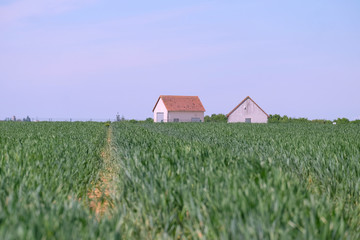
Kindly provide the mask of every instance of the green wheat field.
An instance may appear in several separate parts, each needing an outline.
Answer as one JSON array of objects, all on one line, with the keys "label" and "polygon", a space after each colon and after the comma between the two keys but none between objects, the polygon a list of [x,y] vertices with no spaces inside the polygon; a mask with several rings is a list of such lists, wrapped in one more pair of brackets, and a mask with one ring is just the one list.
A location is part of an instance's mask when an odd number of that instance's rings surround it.
[{"label": "green wheat field", "polygon": [[253,239],[360,239],[360,124],[337,125],[315,124],[239,124],[205,123],[170,123],[164,124],[117,122],[109,124],[93,122],[0,122],[0,239]]}]

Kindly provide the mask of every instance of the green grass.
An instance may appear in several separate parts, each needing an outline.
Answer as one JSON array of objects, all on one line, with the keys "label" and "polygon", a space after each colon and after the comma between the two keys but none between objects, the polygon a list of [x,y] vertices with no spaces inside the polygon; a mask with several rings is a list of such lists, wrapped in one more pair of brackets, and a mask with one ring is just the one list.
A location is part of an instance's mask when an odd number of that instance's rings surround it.
[{"label": "green grass", "polygon": [[[105,145],[107,127],[102,123],[0,123],[0,239],[37,239],[41,238],[74,239],[201,239],[360,239],[360,225],[359,191],[360,181],[360,127],[355,125],[279,124],[255,124],[181,123],[159,124],[133,123],[114,123],[110,124],[111,136],[110,149],[111,165],[105,167],[100,155]],[[88,208],[87,193],[99,180],[99,172],[111,167],[116,176],[111,183],[117,190],[111,194],[113,206],[109,211],[109,215],[99,219]]]},{"label": "green grass", "polygon": [[97,226],[96,219],[91,217],[91,213],[79,199],[86,197],[88,189],[92,188],[94,182],[98,182],[98,170],[102,164],[100,153],[105,143],[106,129],[103,124],[95,123],[17,123],[8,122],[0,124],[0,239],[49,239],[53,238],[64,239],[86,238],[95,234],[88,228]]},{"label": "green grass", "polygon": [[354,126],[274,125],[218,124],[157,124],[143,125],[115,124],[114,129],[114,147],[117,151],[114,157],[122,167],[120,174],[121,196],[117,205],[123,205],[126,211],[123,232],[127,233],[127,228],[136,229],[126,238],[151,238],[173,237],[197,238],[202,235],[210,239],[253,238],[278,239],[350,239],[359,238],[359,214],[358,199],[360,147],[359,135],[360,129]]}]

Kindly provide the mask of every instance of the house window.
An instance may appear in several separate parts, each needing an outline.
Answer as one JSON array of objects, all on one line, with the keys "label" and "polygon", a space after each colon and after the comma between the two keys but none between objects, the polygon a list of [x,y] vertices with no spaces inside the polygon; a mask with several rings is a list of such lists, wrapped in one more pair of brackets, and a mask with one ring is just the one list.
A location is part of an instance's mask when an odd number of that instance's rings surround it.
[{"label": "house window", "polygon": [[201,122],[201,119],[199,118],[193,118],[192,117],[191,122]]},{"label": "house window", "polygon": [[179,118],[174,118],[173,122],[179,122]]},{"label": "house window", "polygon": [[245,118],[245,123],[251,123],[251,118]]}]

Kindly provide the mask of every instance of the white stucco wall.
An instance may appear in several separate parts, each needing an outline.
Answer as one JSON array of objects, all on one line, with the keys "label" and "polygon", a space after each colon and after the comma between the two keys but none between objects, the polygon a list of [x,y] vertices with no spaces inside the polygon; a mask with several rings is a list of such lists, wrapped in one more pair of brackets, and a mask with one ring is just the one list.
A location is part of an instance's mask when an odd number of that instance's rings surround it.
[{"label": "white stucco wall", "polygon": [[169,122],[173,122],[175,118],[178,118],[179,120],[179,122],[191,122],[192,118],[200,118],[201,122],[204,122],[204,112],[168,112]]},{"label": "white stucco wall", "polygon": [[168,112],[162,99],[160,98],[158,103],[157,104],[155,109],[154,110],[154,122],[158,122],[157,117],[157,113],[159,112],[163,112],[164,114],[164,122],[167,122],[168,120]]},{"label": "white stucco wall", "polygon": [[267,116],[254,102],[249,99],[247,99],[244,103],[239,106],[228,118],[228,122],[230,123],[239,122],[245,122],[246,117],[247,118],[251,118],[251,123],[267,123]]}]

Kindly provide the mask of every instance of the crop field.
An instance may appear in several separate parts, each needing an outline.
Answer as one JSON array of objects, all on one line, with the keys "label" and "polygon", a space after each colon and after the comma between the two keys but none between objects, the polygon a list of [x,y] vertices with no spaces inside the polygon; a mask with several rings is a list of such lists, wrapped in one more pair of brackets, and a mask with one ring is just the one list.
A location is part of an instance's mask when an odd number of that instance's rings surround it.
[{"label": "crop field", "polygon": [[286,124],[231,124],[209,123],[173,123],[161,124],[118,122],[109,124],[86,122],[64,123],[30,123],[0,122],[0,239],[226,239],[360,239],[360,125]]}]

